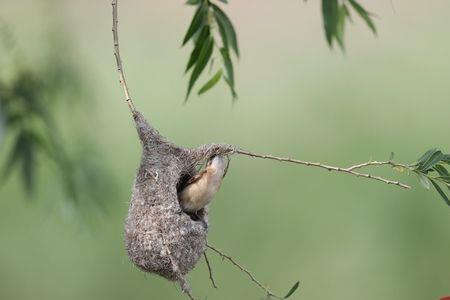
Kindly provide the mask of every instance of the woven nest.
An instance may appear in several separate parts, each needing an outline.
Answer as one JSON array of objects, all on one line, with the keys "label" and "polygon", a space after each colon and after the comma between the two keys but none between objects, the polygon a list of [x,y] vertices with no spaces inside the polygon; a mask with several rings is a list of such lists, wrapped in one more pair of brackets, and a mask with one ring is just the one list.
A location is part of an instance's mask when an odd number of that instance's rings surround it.
[{"label": "woven nest", "polygon": [[207,207],[194,216],[190,216],[182,211],[178,199],[178,193],[187,181],[198,172],[196,167],[203,162],[216,155],[229,155],[235,151],[233,146],[221,144],[214,144],[204,145],[198,148],[183,148],[175,145],[159,134],[157,130],[150,126],[141,113],[135,111],[134,118],[138,134],[143,147],[142,159],[135,180],[125,228],[125,244],[130,260],[143,271],[157,274],[169,280],[179,282],[184,292],[191,291],[184,275],[192,270],[205,251],[208,230]]}]

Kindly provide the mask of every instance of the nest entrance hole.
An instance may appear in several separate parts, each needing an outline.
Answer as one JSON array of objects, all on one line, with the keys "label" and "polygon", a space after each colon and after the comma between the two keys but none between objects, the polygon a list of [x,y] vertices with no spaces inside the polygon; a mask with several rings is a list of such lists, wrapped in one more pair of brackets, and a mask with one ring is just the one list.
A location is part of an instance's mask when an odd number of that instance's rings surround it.
[{"label": "nest entrance hole", "polygon": [[[185,174],[181,175],[178,181],[177,186],[177,195],[186,187],[189,180],[197,174],[202,167],[203,164],[199,164],[196,169],[196,170],[195,174]],[[191,220],[197,222],[201,222],[206,225],[206,221],[205,219],[206,215],[206,211],[204,207],[198,211],[194,213],[190,213],[183,211],[180,202],[179,197],[178,199],[178,203],[179,201],[181,213],[183,213],[189,216]]]}]

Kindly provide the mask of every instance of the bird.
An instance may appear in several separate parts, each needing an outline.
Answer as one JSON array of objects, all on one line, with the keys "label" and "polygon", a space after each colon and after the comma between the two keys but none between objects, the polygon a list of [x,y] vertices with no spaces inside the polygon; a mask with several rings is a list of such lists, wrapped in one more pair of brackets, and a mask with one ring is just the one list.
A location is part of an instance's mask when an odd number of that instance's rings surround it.
[{"label": "bird", "polygon": [[208,160],[205,169],[190,179],[184,188],[180,191],[178,195],[181,207],[183,211],[189,214],[195,214],[211,202],[214,196],[219,190],[223,179],[227,171],[229,163],[229,158],[222,155],[216,155]]}]

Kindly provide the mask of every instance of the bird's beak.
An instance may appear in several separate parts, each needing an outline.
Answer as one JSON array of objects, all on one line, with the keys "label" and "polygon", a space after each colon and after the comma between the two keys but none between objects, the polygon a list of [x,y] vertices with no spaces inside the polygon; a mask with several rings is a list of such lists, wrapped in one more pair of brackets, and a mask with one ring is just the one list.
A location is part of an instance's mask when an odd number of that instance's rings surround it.
[{"label": "bird's beak", "polygon": [[229,156],[226,156],[227,162],[227,163],[224,173],[223,177],[225,177],[225,176],[227,173],[229,167],[230,161],[231,160]]}]

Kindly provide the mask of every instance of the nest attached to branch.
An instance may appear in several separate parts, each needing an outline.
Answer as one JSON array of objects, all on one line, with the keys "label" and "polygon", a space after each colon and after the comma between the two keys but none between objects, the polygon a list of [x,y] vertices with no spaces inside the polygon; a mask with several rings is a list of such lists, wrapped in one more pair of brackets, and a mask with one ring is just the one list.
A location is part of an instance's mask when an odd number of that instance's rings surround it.
[{"label": "nest attached to branch", "polygon": [[207,207],[201,211],[195,216],[191,216],[183,212],[179,204],[178,193],[190,178],[196,174],[198,165],[216,155],[232,155],[236,150],[233,146],[222,144],[212,144],[204,145],[198,148],[183,148],[175,145],[159,134],[145,119],[141,113],[135,111],[133,115],[139,137],[143,147],[142,159],[134,183],[128,215],[125,226],[125,244],[130,260],[143,271],[157,274],[169,280],[179,282],[183,291],[189,293],[190,289],[184,275],[192,270],[205,251],[208,231]]}]

